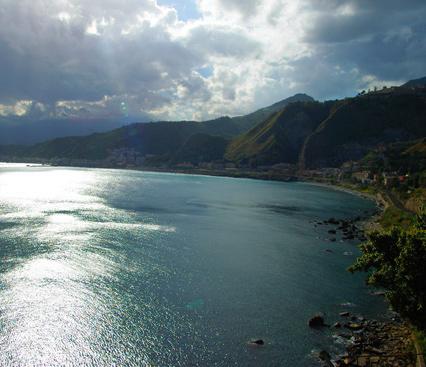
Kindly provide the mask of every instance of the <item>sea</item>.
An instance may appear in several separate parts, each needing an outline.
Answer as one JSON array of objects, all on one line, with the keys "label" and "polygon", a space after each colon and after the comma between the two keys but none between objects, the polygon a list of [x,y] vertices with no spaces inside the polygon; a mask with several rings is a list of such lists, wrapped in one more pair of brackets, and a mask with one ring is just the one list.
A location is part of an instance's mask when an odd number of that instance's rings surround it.
[{"label": "sea", "polygon": [[[351,274],[346,270],[359,254],[357,241],[344,241],[338,234],[335,242],[330,242],[330,226],[317,224],[329,218],[346,219],[369,216],[377,209],[374,202],[347,192],[301,182],[288,183],[245,179],[122,170],[51,167],[21,164],[0,164],[0,366],[318,366],[318,351],[326,350],[332,354],[340,353],[344,347],[333,328],[310,329],[306,323],[314,315],[321,312],[329,325],[339,320],[339,312],[346,311],[367,317],[381,318],[388,311],[383,300],[365,285],[365,274]],[[259,339],[264,341],[264,346],[253,346],[248,342]]]}]

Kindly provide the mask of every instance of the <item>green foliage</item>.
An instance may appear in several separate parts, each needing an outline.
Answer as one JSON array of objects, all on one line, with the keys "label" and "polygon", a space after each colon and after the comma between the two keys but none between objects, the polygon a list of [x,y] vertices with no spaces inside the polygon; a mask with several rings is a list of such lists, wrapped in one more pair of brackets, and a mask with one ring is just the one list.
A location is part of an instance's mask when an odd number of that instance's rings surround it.
[{"label": "green foliage", "polygon": [[389,229],[395,226],[399,226],[403,228],[409,228],[413,223],[413,219],[414,215],[412,215],[399,209],[394,206],[390,206],[385,209],[379,221],[380,225],[385,229]]},{"label": "green foliage", "polygon": [[414,225],[407,229],[395,226],[389,230],[375,231],[368,235],[368,241],[361,245],[362,254],[348,271],[365,271],[369,272],[367,279],[368,284],[384,288],[388,299],[393,309],[408,319],[415,325],[424,330],[426,326],[426,224],[426,214],[424,210],[417,217]]},{"label": "green foliage", "polygon": [[416,216],[415,223],[415,227],[420,230],[426,231],[426,206],[423,206],[420,210],[420,211]]},{"label": "green foliage", "polygon": [[416,340],[420,346],[421,349],[424,356],[426,356],[426,335],[425,331],[420,331],[422,330],[415,329],[414,332],[416,339]]}]

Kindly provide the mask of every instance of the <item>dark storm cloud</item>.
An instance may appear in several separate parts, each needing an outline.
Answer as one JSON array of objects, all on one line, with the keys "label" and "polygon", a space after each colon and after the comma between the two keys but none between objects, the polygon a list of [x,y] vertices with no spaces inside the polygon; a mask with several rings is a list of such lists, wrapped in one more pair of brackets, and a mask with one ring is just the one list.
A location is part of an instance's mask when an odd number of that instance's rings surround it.
[{"label": "dark storm cloud", "polygon": [[371,36],[380,33],[386,33],[392,31],[396,32],[403,28],[414,26],[425,22],[426,9],[426,5],[424,1],[407,0],[369,1],[357,0],[359,1],[328,1],[326,5],[323,1],[311,3],[311,10],[317,12],[313,19],[313,24],[307,27],[306,39],[313,43],[334,43],[351,41]]},{"label": "dark storm cloud", "polygon": [[[29,36],[26,44],[17,47],[0,40],[0,77],[2,81],[0,92],[2,99],[12,96],[19,99],[33,99],[45,102],[53,102],[57,100],[98,100],[104,96],[125,93],[140,93],[145,89],[154,90],[169,86],[170,78],[175,79],[186,77],[192,68],[201,62],[196,55],[180,44],[172,41],[162,28],[148,27],[136,35],[107,39],[94,35],[85,34],[66,26],[58,27],[54,23],[38,41]],[[168,76],[167,80],[163,78],[165,72]],[[60,37],[56,36],[59,29]]]},{"label": "dark storm cloud", "polygon": [[[189,29],[186,36],[175,38],[168,26],[176,26],[177,14],[172,8],[158,8],[153,0],[108,1],[62,0],[48,2],[40,0],[18,2],[7,0],[0,0],[0,104],[11,104],[19,100],[29,100],[44,103],[51,112],[56,101],[73,101],[92,102],[99,101],[106,96],[124,96],[140,103],[140,109],[155,109],[173,102],[173,95],[178,95],[177,90],[181,85],[186,91],[185,95],[205,101],[212,96],[203,78],[193,71],[203,67],[210,56],[245,58],[260,50],[260,44],[230,27],[216,27],[201,24]],[[243,7],[254,6],[255,1]],[[78,107],[71,106],[72,111]]]},{"label": "dark storm cloud", "polygon": [[[158,7],[154,0],[54,0],[0,0],[0,112],[12,110],[15,101],[41,102],[36,114],[51,113],[98,112],[103,109],[118,111],[121,101],[127,101],[129,107],[135,114],[150,111],[160,114],[167,110],[187,116],[202,110],[214,115],[231,114],[242,104],[248,113],[257,99],[267,104],[296,92],[308,92],[321,99],[352,94],[372,81],[400,81],[426,75],[426,1],[421,0],[199,0],[201,19],[185,24],[178,21],[179,16],[172,8]],[[199,72],[209,67],[211,72],[203,78]],[[70,102],[58,106],[59,101]],[[230,109],[223,111],[225,104]]]},{"label": "dark storm cloud", "polygon": [[[321,65],[330,65],[330,70],[335,66],[346,71],[347,81],[352,82],[353,75],[350,71],[356,69],[360,75],[372,75],[380,80],[403,80],[423,76],[426,72],[426,16],[426,5],[424,1],[409,0],[399,1],[395,0],[377,1],[360,0],[356,1],[333,1],[310,1],[307,7],[312,13],[311,24],[306,28],[304,40],[312,46],[314,56]],[[342,74],[342,90],[347,83]]]},{"label": "dark storm cloud", "polygon": [[123,16],[114,9],[104,16],[114,15],[116,24],[111,27],[98,26],[100,35],[87,33],[93,19],[78,18],[67,21],[61,20],[56,16],[59,10],[43,12],[40,8],[43,2],[38,1],[31,11],[26,11],[18,4],[6,1],[0,14],[0,103],[22,99],[39,101],[48,104],[61,100],[98,101],[106,95],[110,96],[123,94],[136,95],[143,101],[145,97],[153,99],[153,91],[170,88],[180,79],[190,79],[192,68],[203,64],[203,60],[183,44],[172,40],[170,35],[162,25],[153,25],[148,22],[139,21],[137,31],[125,33],[126,23],[117,24]]}]

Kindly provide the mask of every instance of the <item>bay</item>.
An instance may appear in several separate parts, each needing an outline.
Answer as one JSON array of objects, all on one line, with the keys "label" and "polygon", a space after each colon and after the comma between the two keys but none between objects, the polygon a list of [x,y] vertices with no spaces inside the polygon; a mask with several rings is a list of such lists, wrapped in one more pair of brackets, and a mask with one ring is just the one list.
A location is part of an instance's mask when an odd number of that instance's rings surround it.
[{"label": "bay", "polygon": [[[383,315],[387,309],[382,300],[370,295],[362,274],[350,275],[346,270],[359,253],[355,242],[330,242],[326,226],[315,226],[314,222],[332,217],[349,219],[375,211],[373,202],[345,192],[303,183],[286,183],[203,176],[116,170],[40,167],[2,164],[0,168],[0,349],[0,366],[113,366],[311,366],[316,364],[315,353],[322,349],[338,352],[339,344],[333,344],[332,331],[308,329],[307,321],[314,313],[324,312],[329,323],[334,322],[342,309],[374,318]],[[250,339],[265,339],[265,346],[256,348],[246,345]]]}]

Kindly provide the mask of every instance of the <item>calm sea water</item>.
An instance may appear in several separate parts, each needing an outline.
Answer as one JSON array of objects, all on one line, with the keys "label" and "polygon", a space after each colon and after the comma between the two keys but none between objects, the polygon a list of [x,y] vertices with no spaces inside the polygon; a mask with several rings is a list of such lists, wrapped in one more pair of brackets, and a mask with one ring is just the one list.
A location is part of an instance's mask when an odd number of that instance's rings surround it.
[{"label": "calm sea water", "polygon": [[[330,323],[349,302],[353,312],[375,317],[385,310],[382,301],[368,294],[361,275],[351,275],[344,270],[355,258],[357,251],[354,243],[327,242],[327,228],[315,228],[312,221],[331,217],[349,218],[374,208],[373,203],[346,193],[301,183],[282,183],[224,178],[109,170],[31,167],[2,165],[0,173],[0,366],[315,366],[314,351],[334,348],[330,331],[310,330],[306,321],[317,311],[325,312]],[[248,347],[247,340],[261,337],[267,344],[260,348]]]}]

